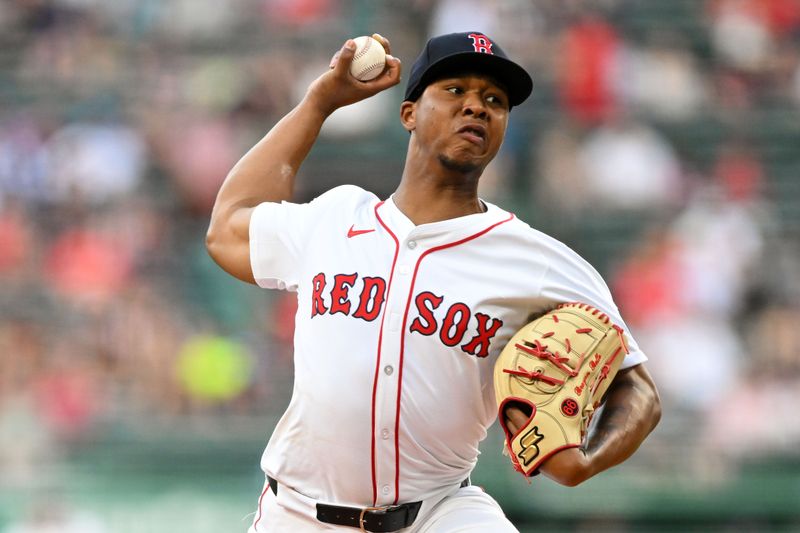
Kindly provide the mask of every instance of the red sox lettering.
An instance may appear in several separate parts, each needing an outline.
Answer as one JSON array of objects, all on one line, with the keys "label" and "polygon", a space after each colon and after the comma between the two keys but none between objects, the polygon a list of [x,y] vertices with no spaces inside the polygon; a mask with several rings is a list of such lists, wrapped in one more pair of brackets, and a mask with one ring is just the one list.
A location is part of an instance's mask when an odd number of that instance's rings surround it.
[{"label": "red sox lettering", "polygon": [[[357,273],[347,275],[339,274],[334,276],[334,285],[328,292],[330,307],[326,306],[323,295],[327,282],[325,274],[320,272],[312,280],[313,293],[311,318],[328,312],[332,314],[339,313],[350,315],[351,305],[349,298],[349,291],[355,284],[358,277]],[[352,316],[368,321],[374,321],[380,314],[381,308],[385,298],[386,281],[379,277],[362,277],[363,285],[358,300],[358,305]]]},{"label": "red sox lettering", "polygon": [[[452,347],[458,344],[463,340],[473,313],[467,305],[461,302],[456,302],[449,307],[442,322],[441,329],[433,313],[442,303],[444,298],[427,291],[418,294],[414,300],[418,316],[411,322],[410,331],[426,335],[433,335],[438,329],[441,342],[446,345]],[[490,317],[483,313],[478,312],[474,313],[477,322],[477,334],[467,343],[459,346],[464,352],[480,357],[486,357],[488,354],[490,342],[503,323],[500,319]]]},{"label": "red sox lettering", "polygon": [[[451,303],[440,323],[434,313],[444,302],[445,298],[428,291],[424,291],[417,294],[413,299],[415,309],[409,311],[414,317],[409,328],[410,332],[428,336],[438,335],[441,342],[448,347],[459,346],[465,353],[482,358],[488,356],[492,339],[503,324],[503,321],[480,312],[473,312],[468,305],[462,302]],[[373,321],[379,316],[386,296],[386,282],[383,278],[363,276],[360,291],[349,292],[357,285],[359,277],[357,273],[349,274],[336,274],[330,287],[325,273],[319,273],[312,279],[311,318],[326,314],[333,315],[338,313],[368,321]],[[471,325],[473,326],[472,335],[467,335]],[[355,311],[351,312],[355,303]]]}]

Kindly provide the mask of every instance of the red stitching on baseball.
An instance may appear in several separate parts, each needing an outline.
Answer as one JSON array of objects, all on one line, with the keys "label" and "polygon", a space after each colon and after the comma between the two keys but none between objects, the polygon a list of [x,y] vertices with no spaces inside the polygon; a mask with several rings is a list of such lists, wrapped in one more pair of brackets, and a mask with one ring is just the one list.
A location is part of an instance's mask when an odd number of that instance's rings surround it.
[{"label": "red stitching on baseball", "polygon": [[358,72],[358,77],[362,76],[367,73],[378,67],[383,68],[383,64],[382,66],[381,63],[375,63],[366,67],[359,71]]},{"label": "red stitching on baseball", "polygon": [[354,55],[354,60],[360,58],[366,54],[371,47],[372,45],[372,38],[367,38],[363,48],[359,52]]}]

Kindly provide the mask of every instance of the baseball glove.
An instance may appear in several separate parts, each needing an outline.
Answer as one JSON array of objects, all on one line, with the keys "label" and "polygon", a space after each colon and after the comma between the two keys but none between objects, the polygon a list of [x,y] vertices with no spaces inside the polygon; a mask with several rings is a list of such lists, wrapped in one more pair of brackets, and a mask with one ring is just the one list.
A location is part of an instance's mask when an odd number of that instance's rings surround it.
[{"label": "baseball glove", "polygon": [[[516,469],[527,476],[536,474],[540,465],[552,455],[563,449],[580,446],[592,416],[617,372],[627,351],[623,330],[599,310],[583,303],[565,303],[527,324],[514,335],[499,356],[494,368],[494,381],[500,421],[506,436],[505,445]],[[519,408],[529,416],[527,423],[513,434],[506,422],[505,409],[512,405]]]}]

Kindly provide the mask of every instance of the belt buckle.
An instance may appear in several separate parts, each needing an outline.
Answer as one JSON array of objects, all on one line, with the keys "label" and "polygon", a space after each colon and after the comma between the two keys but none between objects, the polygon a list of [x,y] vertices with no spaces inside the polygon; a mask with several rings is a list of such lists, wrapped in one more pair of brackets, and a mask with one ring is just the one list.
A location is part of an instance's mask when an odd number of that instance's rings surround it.
[{"label": "belt buckle", "polygon": [[365,528],[365,513],[372,511],[380,511],[385,512],[398,506],[380,506],[378,507],[368,507],[362,508],[359,518],[359,526],[361,532],[369,533]]}]

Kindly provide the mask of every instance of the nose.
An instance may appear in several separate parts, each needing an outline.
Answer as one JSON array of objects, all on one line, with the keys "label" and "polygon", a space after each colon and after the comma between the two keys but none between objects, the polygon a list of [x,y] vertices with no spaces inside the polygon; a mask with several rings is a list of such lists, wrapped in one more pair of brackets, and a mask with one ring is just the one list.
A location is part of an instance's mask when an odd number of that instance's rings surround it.
[{"label": "nose", "polygon": [[485,118],[487,114],[487,109],[480,95],[478,94],[468,92],[465,95],[462,108],[464,115],[473,116],[477,118]]}]

